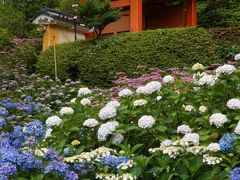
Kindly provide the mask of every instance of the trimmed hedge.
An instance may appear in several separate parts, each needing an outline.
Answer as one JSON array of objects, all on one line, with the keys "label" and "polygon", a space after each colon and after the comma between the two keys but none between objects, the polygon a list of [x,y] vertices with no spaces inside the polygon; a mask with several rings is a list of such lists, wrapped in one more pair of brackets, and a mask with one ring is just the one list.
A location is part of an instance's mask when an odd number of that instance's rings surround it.
[{"label": "trimmed hedge", "polygon": [[[92,86],[106,87],[110,86],[116,72],[131,72],[135,70],[136,66],[141,65],[146,65],[152,67],[157,66],[161,68],[181,67],[190,66],[198,62],[208,65],[220,62],[220,59],[216,51],[216,46],[213,40],[211,33],[201,28],[179,28],[177,29],[165,29],[150,31],[146,31],[139,33],[125,33],[110,37],[97,39],[89,41],[81,41],[59,45],[56,48],[58,65],[57,63],[59,79],[75,78],[80,79],[84,84]],[[37,66],[38,72],[54,77],[54,67],[53,48],[50,48],[39,56]]]}]

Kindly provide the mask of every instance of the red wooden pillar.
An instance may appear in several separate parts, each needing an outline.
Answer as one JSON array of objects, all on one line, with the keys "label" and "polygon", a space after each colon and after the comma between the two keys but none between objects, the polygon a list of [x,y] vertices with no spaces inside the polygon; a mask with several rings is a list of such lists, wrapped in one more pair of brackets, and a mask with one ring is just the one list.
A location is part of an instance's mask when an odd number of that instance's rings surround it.
[{"label": "red wooden pillar", "polygon": [[192,27],[197,26],[197,3],[196,1],[198,0],[187,0],[187,26]]},{"label": "red wooden pillar", "polygon": [[130,32],[138,32],[142,31],[142,0],[130,0]]}]

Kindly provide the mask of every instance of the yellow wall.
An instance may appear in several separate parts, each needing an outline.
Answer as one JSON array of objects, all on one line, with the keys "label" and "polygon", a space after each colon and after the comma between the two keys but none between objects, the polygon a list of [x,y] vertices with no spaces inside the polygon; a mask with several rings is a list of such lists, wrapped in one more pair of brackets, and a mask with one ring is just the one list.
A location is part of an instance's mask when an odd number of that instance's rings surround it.
[{"label": "yellow wall", "polygon": [[[67,27],[63,27],[58,25],[48,25],[46,28],[46,29],[43,36],[43,51],[49,48],[49,47],[54,45],[54,40],[56,45],[57,44],[68,42],[73,42],[75,39],[74,31],[71,29]],[[85,34],[80,32],[77,32],[77,39],[85,39]]]}]

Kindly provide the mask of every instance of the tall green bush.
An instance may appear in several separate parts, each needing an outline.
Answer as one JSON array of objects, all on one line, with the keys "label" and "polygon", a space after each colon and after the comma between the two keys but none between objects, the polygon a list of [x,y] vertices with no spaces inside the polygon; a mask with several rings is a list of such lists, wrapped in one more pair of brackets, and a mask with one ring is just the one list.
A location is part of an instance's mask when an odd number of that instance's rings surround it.
[{"label": "tall green bush", "polygon": [[[117,36],[97,39],[89,41],[80,41],[66,44],[58,45],[56,49],[57,53],[58,68],[59,78],[63,79],[72,78],[79,78],[83,83],[94,86],[110,86],[116,72],[124,71],[125,72],[130,72],[134,71],[135,67],[139,65],[156,66],[163,68],[179,67],[183,67],[191,65],[197,62],[200,62],[207,65],[216,62],[220,61],[216,52],[215,51],[215,45],[212,39],[212,35],[207,31],[203,29],[192,28],[186,29],[180,28],[182,29],[168,29],[151,31],[147,31],[139,33],[124,33]],[[38,71],[43,74],[54,76],[54,71],[53,48],[50,48],[39,56],[37,66]]]}]

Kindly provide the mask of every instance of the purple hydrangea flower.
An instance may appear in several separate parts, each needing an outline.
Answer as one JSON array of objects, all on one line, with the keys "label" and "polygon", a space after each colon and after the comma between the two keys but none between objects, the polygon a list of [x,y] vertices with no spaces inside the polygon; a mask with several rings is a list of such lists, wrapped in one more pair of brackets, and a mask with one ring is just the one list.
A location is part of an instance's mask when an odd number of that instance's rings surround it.
[{"label": "purple hydrangea flower", "polygon": [[230,180],[239,180],[240,178],[240,167],[235,167],[232,171],[230,175]]},{"label": "purple hydrangea flower", "polygon": [[66,176],[69,171],[69,165],[68,165],[65,163],[64,162],[52,161],[52,163],[51,161],[45,169],[45,174],[48,174],[55,173],[60,176]]},{"label": "purple hydrangea flower", "polygon": [[12,176],[16,174],[17,172],[16,166],[11,163],[7,162],[5,163],[0,163],[0,176]]},{"label": "purple hydrangea flower", "polygon": [[43,164],[41,160],[36,159],[31,151],[23,151],[23,153],[19,155],[19,157],[17,159],[17,163],[20,167],[21,169],[26,170],[30,170],[37,169],[41,170],[43,168]]}]

